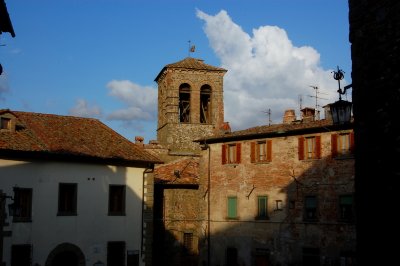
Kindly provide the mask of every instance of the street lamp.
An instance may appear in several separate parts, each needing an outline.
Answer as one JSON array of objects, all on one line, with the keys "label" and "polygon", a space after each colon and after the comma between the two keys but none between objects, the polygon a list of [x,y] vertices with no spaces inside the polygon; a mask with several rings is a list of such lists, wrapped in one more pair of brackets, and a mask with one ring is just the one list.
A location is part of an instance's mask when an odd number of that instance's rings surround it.
[{"label": "street lamp", "polygon": [[344,100],[342,100],[341,95],[345,94],[346,90],[352,87],[352,83],[346,86],[342,90],[340,86],[340,82],[344,77],[344,72],[338,67],[337,66],[337,71],[333,71],[333,78],[338,81],[338,87],[339,87],[337,91],[339,94],[339,100],[334,103],[330,105],[331,113],[334,125],[335,124],[344,124],[349,123],[351,119],[352,103]]}]

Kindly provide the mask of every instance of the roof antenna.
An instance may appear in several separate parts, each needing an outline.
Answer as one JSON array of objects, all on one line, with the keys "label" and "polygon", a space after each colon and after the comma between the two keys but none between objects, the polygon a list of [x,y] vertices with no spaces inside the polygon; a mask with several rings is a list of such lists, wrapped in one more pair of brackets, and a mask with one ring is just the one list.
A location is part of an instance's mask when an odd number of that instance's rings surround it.
[{"label": "roof antenna", "polygon": [[188,56],[191,57],[191,53],[194,53],[195,51],[195,45],[191,45],[191,41],[189,39],[188,44],[189,42]]},{"label": "roof antenna", "polygon": [[328,99],[317,96],[320,94],[324,94],[326,93],[322,93],[318,91],[320,89],[316,86],[310,86],[312,85],[308,86],[312,88],[315,90],[315,96],[307,95],[310,97],[311,97],[315,98],[315,115],[314,119],[317,120],[321,119],[320,118],[320,113],[319,109],[320,105],[318,103],[318,99],[322,99],[326,100]]},{"label": "roof antenna", "polygon": [[269,125],[268,123],[269,127],[271,124],[271,109],[268,109],[268,111],[263,111],[264,114],[265,112],[268,116]]}]

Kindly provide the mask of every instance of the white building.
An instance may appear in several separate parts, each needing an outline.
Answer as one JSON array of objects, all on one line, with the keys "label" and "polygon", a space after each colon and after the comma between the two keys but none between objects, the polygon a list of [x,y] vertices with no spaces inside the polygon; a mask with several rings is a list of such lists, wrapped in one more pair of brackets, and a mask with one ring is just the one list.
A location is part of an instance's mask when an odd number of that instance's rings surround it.
[{"label": "white building", "polygon": [[[0,237],[0,254],[5,265],[38,265],[42,266],[59,265],[77,266],[88,265],[145,265],[145,231],[146,225],[143,221],[143,212],[146,208],[146,180],[151,177],[155,162],[160,164],[160,160],[95,119],[5,110],[0,110],[0,192],[3,196],[0,218],[2,213],[8,213],[1,221],[5,237]],[[14,215],[10,216],[7,206],[14,203]]]}]

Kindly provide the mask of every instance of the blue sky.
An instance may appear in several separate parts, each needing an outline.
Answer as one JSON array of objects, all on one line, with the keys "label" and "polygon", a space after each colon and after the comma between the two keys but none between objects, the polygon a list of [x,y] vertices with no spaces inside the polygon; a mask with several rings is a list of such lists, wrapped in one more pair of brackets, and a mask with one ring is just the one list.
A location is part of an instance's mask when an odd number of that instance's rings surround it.
[{"label": "blue sky", "polygon": [[[145,136],[145,143],[156,138],[157,116],[157,85],[153,80],[165,65],[179,61],[188,56],[189,43],[197,48],[190,56],[203,59],[205,63],[227,69],[224,81],[225,119],[236,130],[270,123],[266,111],[271,110],[271,123],[280,123],[285,109],[295,109],[298,116],[300,107],[315,107],[315,89],[309,86],[318,86],[318,105],[322,106],[337,100],[337,82],[333,78],[332,72],[338,66],[346,73],[341,85],[351,84],[351,57],[350,50],[347,0],[157,0],[5,0],[17,37],[6,33],[0,34],[0,62],[5,72],[0,76],[0,109],[7,108],[12,110],[80,116],[97,118],[128,139],[133,140],[135,136]],[[351,101],[351,92],[343,98]]]}]

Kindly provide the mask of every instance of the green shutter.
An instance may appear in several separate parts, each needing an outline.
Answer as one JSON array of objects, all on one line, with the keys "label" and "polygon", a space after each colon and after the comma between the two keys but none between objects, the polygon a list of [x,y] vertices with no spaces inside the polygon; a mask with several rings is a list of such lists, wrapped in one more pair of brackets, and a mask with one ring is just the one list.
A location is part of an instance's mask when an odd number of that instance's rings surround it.
[{"label": "green shutter", "polygon": [[228,218],[236,218],[237,216],[237,197],[228,197]]}]

